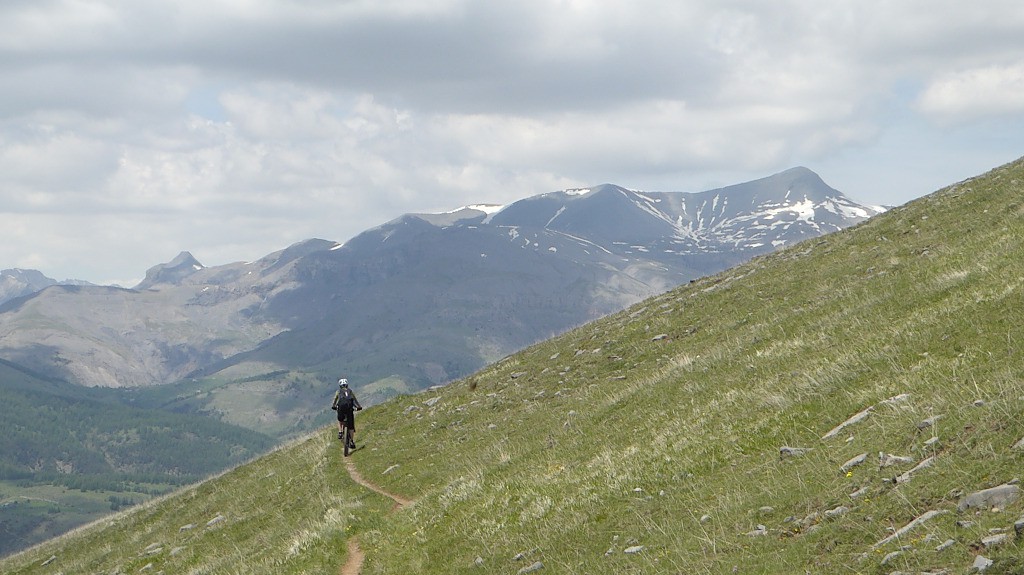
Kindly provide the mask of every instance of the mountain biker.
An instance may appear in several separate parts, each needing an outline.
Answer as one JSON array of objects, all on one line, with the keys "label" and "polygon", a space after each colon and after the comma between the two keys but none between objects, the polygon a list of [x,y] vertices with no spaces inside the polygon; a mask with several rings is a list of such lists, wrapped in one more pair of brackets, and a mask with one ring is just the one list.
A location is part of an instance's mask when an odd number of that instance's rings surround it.
[{"label": "mountain biker", "polygon": [[339,388],[334,397],[331,409],[337,411],[338,429],[338,438],[343,440],[343,433],[346,426],[350,431],[350,449],[355,449],[355,421],[354,410],[362,410],[362,406],[359,403],[354,393],[349,387],[346,377],[338,380]]}]

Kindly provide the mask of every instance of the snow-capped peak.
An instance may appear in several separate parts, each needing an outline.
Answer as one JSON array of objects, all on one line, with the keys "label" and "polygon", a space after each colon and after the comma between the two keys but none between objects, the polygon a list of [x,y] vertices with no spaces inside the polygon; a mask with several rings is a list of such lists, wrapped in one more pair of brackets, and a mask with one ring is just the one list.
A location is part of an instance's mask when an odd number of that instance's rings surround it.
[{"label": "snow-capped peak", "polygon": [[505,205],[487,204],[472,204],[459,209],[468,209],[472,210],[481,211],[489,215],[491,215],[500,211],[505,207]]}]

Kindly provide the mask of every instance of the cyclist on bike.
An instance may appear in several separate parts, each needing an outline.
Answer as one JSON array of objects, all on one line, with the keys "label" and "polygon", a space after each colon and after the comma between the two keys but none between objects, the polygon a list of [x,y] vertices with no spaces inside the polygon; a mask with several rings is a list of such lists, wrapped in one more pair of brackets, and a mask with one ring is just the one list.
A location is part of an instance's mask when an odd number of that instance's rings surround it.
[{"label": "cyclist on bike", "polygon": [[355,421],[354,410],[361,410],[362,408],[357,399],[354,393],[349,387],[346,377],[338,380],[339,388],[334,397],[331,409],[337,411],[338,429],[338,438],[342,440],[344,436],[343,432],[346,427],[350,430],[350,449],[355,449]]}]

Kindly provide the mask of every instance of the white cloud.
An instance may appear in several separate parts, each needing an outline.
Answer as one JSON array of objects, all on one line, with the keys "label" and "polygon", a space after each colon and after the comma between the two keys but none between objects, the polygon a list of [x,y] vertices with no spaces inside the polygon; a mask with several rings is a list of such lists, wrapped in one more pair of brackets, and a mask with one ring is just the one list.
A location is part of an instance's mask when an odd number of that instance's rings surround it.
[{"label": "white cloud", "polygon": [[[0,5],[0,255],[0,266],[36,267],[47,274],[101,281],[135,276],[187,249],[208,265],[257,257],[309,237],[341,240],[408,211],[444,210],[480,202],[500,203],[559,188],[614,182],[634,188],[694,191],[760,177],[798,164],[827,166],[842,179],[828,183],[865,202],[893,204],[932,191],[937,175],[963,178],[1024,153],[1024,93],[1024,5],[1007,0],[974,4],[940,1],[825,3],[803,0],[710,2],[646,0],[412,0],[306,1],[196,0],[121,2],[110,0],[14,0]],[[919,169],[929,156],[941,157],[944,171]]]},{"label": "white cloud", "polygon": [[989,66],[945,74],[931,82],[923,92],[917,102],[918,107],[925,113],[942,121],[960,122],[978,118],[995,117],[1024,113],[1024,63],[1008,66]]}]

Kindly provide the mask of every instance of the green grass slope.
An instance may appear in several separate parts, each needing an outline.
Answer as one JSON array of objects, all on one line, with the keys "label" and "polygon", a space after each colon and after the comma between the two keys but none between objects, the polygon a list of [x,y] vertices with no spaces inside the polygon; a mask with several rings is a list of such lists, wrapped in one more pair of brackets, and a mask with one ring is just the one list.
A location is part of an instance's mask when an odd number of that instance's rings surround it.
[{"label": "green grass slope", "polygon": [[197,487],[0,562],[0,573],[133,573],[145,569],[170,573],[336,573],[344,560],[347,539],[356,536],[366,556],[362,573],[819,573],[968,572],[979,556],[992,562],[985,573],[1021,573],[1022,545],[1013,533],[1024,507],[1020,498],[978,500],[979,491],[1003,485],[1015,495],[1024,455],[1018,446],[1024,432],[1024,163],[1020,160],[884,214],[854,228],[801,244],[678,289],[523,351],[442,389],[394,399],[359,414],[361,449],[352,457],[363,477],[416,503],[395,511],[386,499],[348,480],[329,429]]},{"label": "green grass slope", "polygon": [[34,374],[8,362],[0,363],[0,555],[8,554],[109,514],[111,510],[150,499],[155,494],[165,493],[239,464],[269,450],[275,442],[271,437],[195,414],[181,414],[122,405],[117,390],[84,388]]}]

